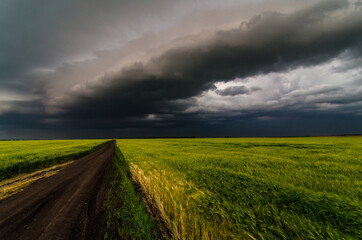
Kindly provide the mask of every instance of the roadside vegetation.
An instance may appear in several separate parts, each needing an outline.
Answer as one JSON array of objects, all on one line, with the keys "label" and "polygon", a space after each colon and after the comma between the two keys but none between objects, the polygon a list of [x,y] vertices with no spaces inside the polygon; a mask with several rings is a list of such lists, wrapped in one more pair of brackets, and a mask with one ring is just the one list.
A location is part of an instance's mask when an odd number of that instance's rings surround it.
[{"label": "roadside vegetation", "polygon": [[38,140],[30,141],[0,141],[0,181],[23,173],[28,173],[33,171],[51,166],[51,165],[63,163],[67,161],[74,160],[88,154],[107,142],[109,140]]},{"label": "roadside vegetation", "polygon": [[162,218],[166,228],[170,230],[172,239],[362,239],[362,137],[322,137],[320,138],[261,138],[219,139],[149,139],[117,140],[117,144],[124,157],[125,165],[129,164],[130,176],[135,185],[139,187],[149,208],[157,209],[157,215]]},{"label": "roadside vegetation", "polygon": [[110,171],[108,182],[108,188],[106,198],[104,204],[104,210],[100,225],[100,239],[108,240],[119,239],[132,239],[147,240],[156,239],[157,234],[153,222],[148,215],[145,207],[137,193],[130,178],[129,166],[118,147],[116,145],[115,150],[115,156]]}]

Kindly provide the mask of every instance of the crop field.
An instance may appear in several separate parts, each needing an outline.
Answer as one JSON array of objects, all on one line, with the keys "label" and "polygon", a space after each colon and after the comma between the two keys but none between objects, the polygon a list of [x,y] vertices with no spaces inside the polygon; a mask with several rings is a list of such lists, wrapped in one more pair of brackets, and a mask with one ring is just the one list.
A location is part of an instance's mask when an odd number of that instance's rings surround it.
[{"label": "crop field", "polygon": [[174,239],[362,239],[362,137],[316,137],[314,138],[245,138],[207,139],[131,139],[117,140],[117,145],[125,162],[129,166],[130,176],[145,197],[147,203],[157,209],[157,215],[161,218]]},{"label": "crop field", "polygon": [[0,141],[0,180],[2,180],[19,174],[31,172],[35,170],[48,167],[52,165],[64,162],[70,160],[76,159],[88,153],[102,144],[106,142],[106,140],[36,140],[32,141]]}]

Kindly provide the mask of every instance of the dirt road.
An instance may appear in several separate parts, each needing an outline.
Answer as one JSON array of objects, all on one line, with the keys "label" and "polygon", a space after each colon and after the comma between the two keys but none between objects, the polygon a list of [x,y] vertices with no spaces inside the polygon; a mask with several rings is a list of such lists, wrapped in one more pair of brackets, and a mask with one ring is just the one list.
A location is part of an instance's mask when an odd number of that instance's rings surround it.
[{"label": "dirt road", "polygon": [[44,239],[48,240],[53,239],[95,239],[97,232],[96,227],[105,193],[106,179],[106,175],[114,153],[114,143],[110,142],[98,150],[80,159],[75,161],[53,176],[39,180],[29,186],[21,192],[0,201],[0,239],[5,240],[20,239],[24,240],[29,239]]}]

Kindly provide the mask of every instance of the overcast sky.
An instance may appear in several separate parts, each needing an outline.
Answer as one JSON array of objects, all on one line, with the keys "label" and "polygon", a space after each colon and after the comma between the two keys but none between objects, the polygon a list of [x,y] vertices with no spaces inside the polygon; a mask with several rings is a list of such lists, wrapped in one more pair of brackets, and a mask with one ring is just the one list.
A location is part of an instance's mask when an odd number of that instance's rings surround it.
[{"label": "overcast sky", "polygon": [[115,0],[56,0],[0,0],[0,139],[15,138],[62,138],[196,136],[279,136],[362,134],[362,0],[328,0],[324,1],[294,0],[261,1],[249,0],[172,0],[141,0],[137,1]]}]

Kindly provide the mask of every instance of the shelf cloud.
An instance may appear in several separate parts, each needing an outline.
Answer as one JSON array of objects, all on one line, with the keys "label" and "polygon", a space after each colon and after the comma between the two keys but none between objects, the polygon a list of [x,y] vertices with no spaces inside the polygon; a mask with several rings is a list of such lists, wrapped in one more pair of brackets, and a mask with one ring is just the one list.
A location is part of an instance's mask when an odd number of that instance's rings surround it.
[{"label": "shelf cloud", "polygon": [[[180,30],[172,30],[172,25],[159,27],[169,30],[159,30],[159,35],[146,33],[115,48],[91,53],[90,57],[48,68],[33,68],[22,75],[27,81],[19,81],[21,86],[11,85],[15,90],[25,88],[30,98],[26,104],[8,102],[7,107],[0,107],[0,125],[12,114],[31,116],[48,127],[85,127],[99,129],[139,132],[143,131],[150,135],[155,134],[159,128],[164,135],[179,134],[180,129],[186,128],[191,135],[195,126],[203,126],[199,129],[217,129],[229,122],[230,126],[239,121],[253,119],[256,126],[259,118],[272,122],[279,118],[286,122],[285,116],[299,118],[316,115],[332,118],[334,123],[341,116],[347,119],[361,119],[361,112],[356,111],[362,104],[362,92],[360,74],[362,70],[356,62],[361,62],[362,41],[362,9],[359,1],[342,1],[332,0],[304,4],[288,3],[289,9],[274,9],[267,11],[266,3],[258,3],[262,11],[247,19],[241,18],[236,26],[237,17],[230,19],[230,26],[224,22],[218,26],[189,31],[185,26]],[[12,74],[3,63],[0,75],[6,80]],[[230,11],[234,3],[229,6],[216,6],[220,13]],[[87,47],[92,48],[101,40],[101,37]],[[295,129],[289,134],[300,134],[301,130]],[[352,131],[362,131],[357,125]],[[240,125],[240,135],[244,128]]]}]

